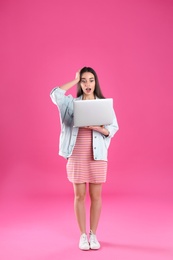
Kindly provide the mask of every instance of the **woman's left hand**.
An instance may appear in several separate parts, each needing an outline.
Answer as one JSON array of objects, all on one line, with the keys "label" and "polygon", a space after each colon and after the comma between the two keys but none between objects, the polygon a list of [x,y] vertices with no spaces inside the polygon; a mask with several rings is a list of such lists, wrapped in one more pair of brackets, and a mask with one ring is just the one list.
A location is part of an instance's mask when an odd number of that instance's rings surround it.
[{"label": "woman's left hand", "polygon": [[103,126],[87,126],[84,128],[88,128],[96,131],[102,130]]},{"label": "woman's left hand", "polygon": [[88,126],[84,127],[98,132],[99,132],[104,135],[107,136],[109,135],[109,131],[102,125],[103,126]]}]

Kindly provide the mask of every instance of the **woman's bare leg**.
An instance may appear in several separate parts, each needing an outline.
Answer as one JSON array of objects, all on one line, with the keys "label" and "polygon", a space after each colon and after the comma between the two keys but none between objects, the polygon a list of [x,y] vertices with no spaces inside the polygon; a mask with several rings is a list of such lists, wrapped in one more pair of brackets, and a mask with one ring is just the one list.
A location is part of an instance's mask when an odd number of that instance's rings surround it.
[{"label": "woman's bare leg", "polygon": [[89,186],[89,192],[91,201],[90,214],[90,230],[95,234],[96,232],[100,217],[102,205],[102,200],[101,196],[102,188],[102,184],[94,184],[90,183]]},{"label": "woman's bare leg", "polygon": [[86,183],[81,183],[83,184],[74,184],[74,207],[75,213],[79,227],[81,234],[86,233],[86,213],[85,206],[86,188]]}]

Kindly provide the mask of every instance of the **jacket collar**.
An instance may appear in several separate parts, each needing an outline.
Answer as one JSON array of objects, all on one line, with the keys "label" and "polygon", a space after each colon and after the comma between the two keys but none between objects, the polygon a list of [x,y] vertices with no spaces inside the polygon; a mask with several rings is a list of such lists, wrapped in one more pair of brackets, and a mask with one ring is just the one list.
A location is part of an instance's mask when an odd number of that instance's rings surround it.
[{"label": "jacket collar", "polygon": [[[76,98],[74,99],[77,100],[82,100],[83,95],[82,97],[82,95]],[[97,97],[96,95],[96,99],[100,99]]]}]

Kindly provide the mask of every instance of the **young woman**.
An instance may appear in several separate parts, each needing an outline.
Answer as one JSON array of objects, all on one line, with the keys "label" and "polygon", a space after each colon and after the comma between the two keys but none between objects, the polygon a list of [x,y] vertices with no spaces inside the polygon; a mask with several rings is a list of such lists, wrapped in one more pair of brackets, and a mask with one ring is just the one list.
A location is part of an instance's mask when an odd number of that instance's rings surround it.
[{"label": "young woman", "polygon": [[[104,98],[103,94],[102,94],[96,72],[91,67],[85,67],[76,73],[75,79],[59,87],[53,89],[50,95],[53,103],[57,105],[59,109],[60,115],[61,129],[59,151],[59,155],[60,155],[67,159],[67,176],[69,181],[73,183],[74,191],[74,208],[81,235],[80,234],[79,247],[81,250],[100,249],[100,244],[97,239],[96,234],[100,216],[102,204],[101,196],[102,188],[102,184],[106,182],[107,166],[107,154],[111,139],[118,130],[118,124],[114,113],[114,118],[113,123],[110,125],[101,126],[73,127],[73,102],[74,98],[70,95],[65,95],[67,91],[75,85],[77,85],[77,99],[84,100],[91,99]],[[86,229],[85,201],[86,193],[86,186],[88,182],[89,188],[89,193],[91,202],[90,211],[90,226],[89,241],[87,236]]]}]

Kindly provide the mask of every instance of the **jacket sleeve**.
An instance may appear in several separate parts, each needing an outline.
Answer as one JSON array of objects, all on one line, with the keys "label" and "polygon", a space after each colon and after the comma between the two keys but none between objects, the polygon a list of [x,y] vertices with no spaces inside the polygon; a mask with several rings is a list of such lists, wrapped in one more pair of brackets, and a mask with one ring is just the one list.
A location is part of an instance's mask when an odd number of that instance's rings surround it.
[{"label": "jacket sleeve", "polygon": [[72,103],[73,99],[72,95],[65,95],[66,91],[61,89],[58,86],[51,91],[50,96],[51,99],[54,104],[57,105],[60,113],[62,122],[66,119],[64,118],[68,119],[68,117],[71,117],[73,112],[72,109]]},{"label": "jacket sleeve", "polygon": [[105,144],[107,148],[107,150],[110,144],[111,140],[111,139],[115,134],[118,130],[119,128],[117,120],[115,113],[114,111],[114,116],[113,123],[110,125],[105,125],[105,128],[109,131],[109,135],[107,136],[103,136]]},{"label": "jacket sleeve", "polygon": [[70,95],[69,96],[65,96],[66,91],[61,89],[58,87],[55,88],[51,90],[53,91],[50,92],[50,96],[52,101],[55,105],[60,106],[65,103],[66,103],[68,98]]},{"label": "jacket sleeve", "polygon": [[119,124],[118,126],[117,118],[115,113],[114,111],[114,116],[113,123],[110,125],[106,125],[105,127],[109,132],[109,136],[105,137],[108,138],[112,138],[119,129]]}]

